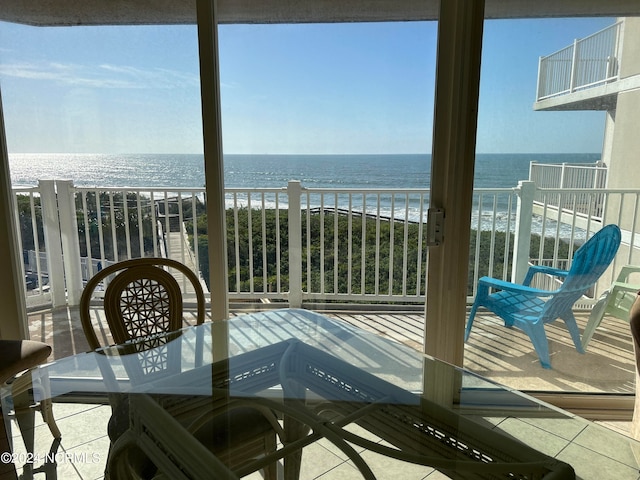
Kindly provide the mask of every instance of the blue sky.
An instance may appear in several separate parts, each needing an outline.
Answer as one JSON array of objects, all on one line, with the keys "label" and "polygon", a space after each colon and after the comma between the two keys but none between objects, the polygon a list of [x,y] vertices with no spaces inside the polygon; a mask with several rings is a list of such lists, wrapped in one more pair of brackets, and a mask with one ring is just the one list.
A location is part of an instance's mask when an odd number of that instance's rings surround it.
[{"label": "blue sky", "polygon": [[[225,153],[418,153],[431,151],[437,24],[433,22],[373,24],[285,25],[221,25],[220,45],[223,139]],[[196,27],[192,26],[98,27],[40,28],[0,23],[0,79],[9,151],[17,153],[200,153],[202,144]],[[487,21],[485,25],[477,151],[481,153],[599,153],[602,147],[604,112],[533,112],[538,57],[555,51],[614,22],[610,19],[546,19],[538,20]]]}]

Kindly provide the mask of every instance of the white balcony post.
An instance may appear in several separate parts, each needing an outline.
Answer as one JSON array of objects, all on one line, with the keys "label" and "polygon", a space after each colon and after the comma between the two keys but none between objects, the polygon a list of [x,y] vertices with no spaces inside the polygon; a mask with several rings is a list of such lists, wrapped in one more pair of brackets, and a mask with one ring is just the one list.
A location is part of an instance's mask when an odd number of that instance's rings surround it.
[{"label": "white balcony post", "polygon": [[58,180],[56,184],[61,237],[67,296],[67,301],[69,305],[79,305],[83,287],[83,283],[79,243],[78,227],[77,222],[73,182],[69,180]]},{"label": "white balcony post", "polygon": [[577,76],[578,54],[578,39],[574,40],[573,49],[570,77],[569,89],[569,93],[573,92],[575,88],[575,84]]},{"label": "white balcony post", "polygon": [[543,57],[539,55],[538,66],[538,78],[536,92],[536,101],[537,101],[541,98],[542,94],[541,92],[546,92],[546,89],[543,90],[542,86],[543,78]]},{"label": "white balcony post", "polygon": [[43,223],[45,242],[45,247],[47,262],[47,271],[52,303],[53,308],[66,305],[66,296],[64,276],[64,269],[62,255],[61,232],[58,211],[58,207],[54,180],[39,180],[39,187],[41,198],[42,217]]},{"label": "white balcony post", "polygon": [[289,275],[289,306],[292,308],[298,308],[302,306],[302,240],[301,197],[302,189],[300,181],[290,181],[287,186],[288,202],[288,211]]},{"label": "white balcony post", "polygon": [[514,240],[514,249],[511,278],[512,282],[521,283],[524,279],[529,266],[529,260],[531,236],[531,228],[533,213],[533,206],[536,190],[536,182],[526,181],[519,182],[517,193],[518,197],[516,212],[516,224]]}]

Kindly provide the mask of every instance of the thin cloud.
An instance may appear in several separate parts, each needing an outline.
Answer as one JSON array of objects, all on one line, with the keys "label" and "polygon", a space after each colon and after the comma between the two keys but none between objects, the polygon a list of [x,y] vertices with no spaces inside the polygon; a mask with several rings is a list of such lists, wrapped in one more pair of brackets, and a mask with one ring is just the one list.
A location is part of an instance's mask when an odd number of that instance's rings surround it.
[{"label": "thin cloud", "polygon": [[227,82],[221,81],[220,84],[221,88],[234,89],[241,88],[240,84],[236,82]]},{"label": "thin cloud", "polygon": [[173,88],[198,86],[199,78],[193,74],[166,69],[156,68],[147,70],[129,66],[105,64],[96,66],[73,64],[51,63],[26,63],[0,64],[0,76],[31,80],[48,81],[63,85],[110,89],[129,89],[152,88],[168,89]]}]

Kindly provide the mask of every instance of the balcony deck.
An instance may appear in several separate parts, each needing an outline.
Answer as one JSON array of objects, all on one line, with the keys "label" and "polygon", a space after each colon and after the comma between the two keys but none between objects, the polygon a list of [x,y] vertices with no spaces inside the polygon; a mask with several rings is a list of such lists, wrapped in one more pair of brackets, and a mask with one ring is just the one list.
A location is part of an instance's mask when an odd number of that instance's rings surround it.
[{"label": "balcony deck", "polygon": [[[541,368],[531,343],[524,333],[516,329],[506,329],[498,318],[480,309],[466,349],[464,366],[479,374],[516,389],[528,391],[558,391],[588,393],[606,393],[629,394],[634,392],[634,377],[635,369],[632,342],[627,323],[611,318],[605,318],[593,338],[585,355],[579,354],[575,349],[563,323],[559,321],[547,326],[553,370],[548,370]],[[324,314],[410,346],[422,351],[424,318],[422,311],[376,311],[355,308],[351,310],[324,310]],[[53,359],[60,358],[89,350],[81,327],[77,307],[44,310],[30,313],[29,320],[31,338],[49,343],[53,349]],[[577,310],[576,315],[579,327],[583,329],[588,318],[588,312]],[[232,315],[244,313],[235,309]]]}]

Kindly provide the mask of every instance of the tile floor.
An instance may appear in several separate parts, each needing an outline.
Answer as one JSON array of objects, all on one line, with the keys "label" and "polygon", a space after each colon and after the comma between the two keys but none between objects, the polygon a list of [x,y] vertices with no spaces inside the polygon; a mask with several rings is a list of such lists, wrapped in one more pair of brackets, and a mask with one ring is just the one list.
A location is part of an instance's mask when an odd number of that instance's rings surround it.
[{"label": "tile floor", "polygon": [[[55,449],[55,442],[41,416],[36,413],[36,427],[34,451],[35,468],[42,467],[51,456],[47,456],[51,451],[55,454],[57,478],[63,480],[91,480],[102,479],[109,445],[109,440],[106,434],[106,426],[111,414],[111,408],[105,405],[62,403],[54,403],[54,416],[62,435],[60,445]],[[23,442],[16,422],[11,420],[11,432],[14,444],[14,454],[19,459],[24,459],[26,455]],[[47,475],[41,474],[35,474],[34,479],[44,479]],[[95,425],[104,423],[104,429],[96,429]],[[23,472],[18,470],[19,475]]]},{"label": "tile floor", "polygon": [[[590,424],[583,428],[574,424],[567,425],[554,419],[526,418],[510,419],[483,417],[503,433],[512,437],[534,439],[532,446],[546,454],[557,458],[573,465],[579,478],[585,480],[636,480],[640,478],[637,454],[624,437],[600,425]],[[109,405],[57,403],[53,405],[55,417],[62,434],[62,440],[56,455],[57,464],[56,468],[57,478],[63,480],[102,480],[109,444],[105,431],[111,412]],[[354,480],[364,478],[342,451],[325,439],[308,446],[304,451],[300,480]],[[437,471],[422,468],[392,460],[356,447],[379,480],[435,480],[449,478]],[[37,413],[35,455],[44,456],[49,452],[53,442],[47,426]],[[15,421],[11,421],[15,455],[24,455],[24,447]],[[257,472],[244,478],[256,480],[263,477]],[[616,429],[623,433],[627,424],[618,422]],[[45,479],[45,474],[35,474],[34,479]],[[104,429],[96,429],[94,425],[104,423]],[[355,426],[356,433],[362,434],[362,430]],[[365,434],[371,440],[371,434]]]},{"label": "tile floor", "polygon": [[[63,480],[100,480],[104,478],[103,474],[109,445],[109,440],[105,433],[107,423],[111,413],[110,407],[105,405],[55,403],[54,414],[62,435],[62,441],[56,452],[57,464],[56,468],[57,478]],[[300,480],[339,480],[362,479],[361,474],[342,451],[326,440],[321,440],[305,448]],[[429,470],[425,475],[425,468],[404,464],[367,451],[363,456],[379,480],[389,479],[416,480],[426,479],[435,480],[449,478],[434,470]],[[50,451],[53,441],[46,424],[36,414],[36,442],[33,454],[42,458]],[[25,451],[16,423],[12,420],[12,436],[14,444],[14,455],[24,459]],[[263,478],[259,471],[244,478],[251,480],[257,480]],[[95,428],[96,422],[103,422],[105,426],[104,430],[98,432]],[[44,473],[35,473],[34,479],[45,478]],[[42,467],[42,462],[38,461],[33,467]],[[360,453],[365,450],[356,446],[356,451]],[[88,418],[91,418],[91,428],[88,427]]]}]

